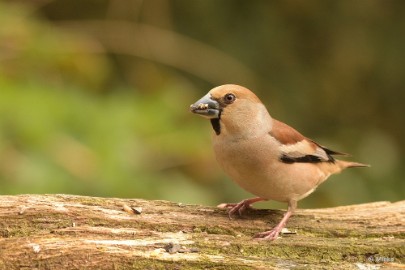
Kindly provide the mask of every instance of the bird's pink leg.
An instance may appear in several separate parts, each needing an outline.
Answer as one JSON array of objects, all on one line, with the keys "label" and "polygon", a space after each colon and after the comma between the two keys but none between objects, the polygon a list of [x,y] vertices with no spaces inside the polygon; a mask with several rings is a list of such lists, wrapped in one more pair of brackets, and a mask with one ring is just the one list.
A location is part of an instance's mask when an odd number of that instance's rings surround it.
[{"label": "bird's pink leg", "polygon": [[288,205],[288,209],[286,213],[278,225],[271,230],[256,234],[255,237],[261,240],[276,240],[281,231],[285,226],[288,220],[295,210],[297,206],[297,202],[295,201],[290,201]]},{"label": "bird's pink leg", "polygon": [[255,197],[257,198],[246,199],[238,203],[224,203],[217,206],[217,207],[222,208],[226,208],[230,209],[228,213],[230,219],[232,219],[232,216],[236,213],[238,213],[240,215],[242,215],[244,211],[252,207],[250,205],[257,202],[267,200],[259,197]]}]

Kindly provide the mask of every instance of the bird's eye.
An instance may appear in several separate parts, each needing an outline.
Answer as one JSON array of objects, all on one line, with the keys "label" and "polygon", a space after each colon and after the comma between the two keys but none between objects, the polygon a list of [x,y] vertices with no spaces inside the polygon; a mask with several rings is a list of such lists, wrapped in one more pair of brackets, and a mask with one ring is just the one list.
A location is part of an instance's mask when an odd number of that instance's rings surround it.
[{"label": "bird's eye", "polygon": [[229,93],[225,95],[224,98],[225,103],[230,104],[234,102],[236,98],[234,94],[230,93]]}]

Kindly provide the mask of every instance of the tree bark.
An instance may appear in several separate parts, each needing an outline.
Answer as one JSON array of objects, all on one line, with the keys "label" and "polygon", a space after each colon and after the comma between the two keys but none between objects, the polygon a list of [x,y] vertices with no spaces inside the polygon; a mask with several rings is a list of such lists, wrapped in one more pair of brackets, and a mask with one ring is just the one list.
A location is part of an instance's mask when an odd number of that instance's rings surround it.
[{"label": "tree bark", "polygon": [[180,204],[166,201],[151,201],[136,199],[101,198],[65,195],[20,195],[16,196],[0,196],[0,269],[397,269],[405,269],[405,201],[393,203],[381,202],[324,209],[298,210],[286,226],[295,234],[285,234],[273,242],[256,240],[252,238],[256,233],[269,229],[282,218],[283,210],[251,210],[243,217],[230,220],[225,210],[205,206]]}]

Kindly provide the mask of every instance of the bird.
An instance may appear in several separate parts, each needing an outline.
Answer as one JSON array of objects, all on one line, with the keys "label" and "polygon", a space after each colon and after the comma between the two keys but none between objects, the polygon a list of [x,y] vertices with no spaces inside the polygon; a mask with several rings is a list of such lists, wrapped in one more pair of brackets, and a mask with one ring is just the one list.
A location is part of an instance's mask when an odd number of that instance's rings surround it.
[{"label": "bird", "polygon": [[297,208],[297,202],[309,195],[332,174],[336,174],[347,168],[362,167],[370,167],[366,164],[336,159],[335,156],[343,156],[347,154],[329,149],[306,137],[295,129],[284,123],[271,117],[266,107],[252,91],[242,86],[233,84],[226,84],[211,89],[206,95],[190,106],[191,112],[210,120],[213,129],[212,142],[216,159],[220,166],[227,175],[242,188],[256,196],[237,203],[225,203],[217,206],[228,210],[230,219],[235,215],[241,215],[250,208],[253,203],[270,200],[287,203],[288,207],[282,219],[273,229],[256,234],[254,238],[265,240],[273,240],[277,239],[288,220]]}]

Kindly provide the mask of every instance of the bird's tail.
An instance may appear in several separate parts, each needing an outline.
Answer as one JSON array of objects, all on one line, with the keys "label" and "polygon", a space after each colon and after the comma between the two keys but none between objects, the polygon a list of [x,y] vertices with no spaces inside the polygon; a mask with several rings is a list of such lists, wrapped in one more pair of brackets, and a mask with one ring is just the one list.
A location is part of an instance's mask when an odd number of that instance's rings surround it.
[{"label": "bird's tail", "polygon": [[370,165],[356,162],[345,161],[339,160],[337,161],[339,166],[340,168],[341,166],[341,169],[351,168],[362,167],[370,167]]},{"label": "bird's tail", "polygon": [[[322,163],[326,165],[324,165],[323,170],[327,176],[330,176],[332,174],[337,174],[347,168],[364,167],[370,167],[370,165],[360,163],[356,162],[347,161],[339,160],[335,160],[334,163]],[[325,177],[325,179],[321,181],[323,182],[329,177]]]}]

